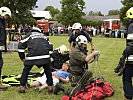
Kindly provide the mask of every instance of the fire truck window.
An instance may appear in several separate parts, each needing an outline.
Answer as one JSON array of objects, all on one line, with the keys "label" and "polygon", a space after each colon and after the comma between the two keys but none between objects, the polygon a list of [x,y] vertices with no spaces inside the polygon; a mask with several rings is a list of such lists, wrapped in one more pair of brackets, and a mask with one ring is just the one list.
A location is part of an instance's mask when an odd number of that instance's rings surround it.
[{"label": "fire truck window", "polygon": [[114,21],[114,24],[118,24],[118,21]]},{"label": "fire truck window", "polygon": [[104,21],[104,25],[108,25],[108,21]]}]

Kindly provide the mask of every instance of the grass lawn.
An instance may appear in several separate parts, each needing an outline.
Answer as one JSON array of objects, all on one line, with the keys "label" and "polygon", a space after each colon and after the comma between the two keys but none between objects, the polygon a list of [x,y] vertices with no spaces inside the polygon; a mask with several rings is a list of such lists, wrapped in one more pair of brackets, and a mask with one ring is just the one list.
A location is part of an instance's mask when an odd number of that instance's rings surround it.
[{"label": "grass lawn", "polygon": [[[123,95],[122,82],[121,77],[118,77],[117,74],[114,73],[113,70],[117,65],[120,57],[124,48],[125,48],[125,39],[112,38],[98,37],[94,37],[93,40],[95,50],[99,50],[101,53],[98,64],[98,66],[95,66],[89,65],[92,70],[94,73],[94,75],[98,75],[96,74],[102,75],[105,79],[107,81],[111,84],[113,88],[115,93],[114,94],[112,97],[106,98],[103,100],[123,100],[124,96]],[[40,93],[35,92],[34,89],[26,89],[26,93],[24,94],[19,94],[17,90],[19,88],[14,86],[15,87],[9,87],[7,91],[0,91],[0,100],[61,100],[61,98],[63,95],[63,93],[61,91],[58,96],[51,94],[52,95],[48,95],[47,90],[44,90]],[[4,65],[2,71],[2,75],[7,75],[11,74],[15,75],[17,74],[21,74],[23,67],[23,65],[18,56],[17,52],[14,52],[10,53],[4,53],[3,55],[4,61]],[[56,48],[61,45],[64,44],[68,47],[68,36],[49,36],[51,43],[53,43],[54,47],[55,48]],[[33,67],[32,72],[38,71],[38,72],[42,70],[37,68],[38,67]],[[68,84],[64,84],[65,87],[67,87],[70,85]],[[90,45],[88,45],[88,48],[90,48]]]}]

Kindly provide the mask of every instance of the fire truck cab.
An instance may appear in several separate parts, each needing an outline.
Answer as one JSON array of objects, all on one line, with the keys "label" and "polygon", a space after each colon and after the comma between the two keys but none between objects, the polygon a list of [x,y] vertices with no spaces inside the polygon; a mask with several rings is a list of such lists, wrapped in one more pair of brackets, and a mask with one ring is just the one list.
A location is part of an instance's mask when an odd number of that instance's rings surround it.
[{"label": "fire truck cab", "polygon": [[107,19],[103,21],[103,23],[102,27],[105,29],[109,29],[113,30],[120,29],[121,22],[120,19]]},{"label": "fire truck cab", "polygon": [[53,24],[47,20],[37,20],[37,24],[36,22],[37,27],[39,27],[43,32],[44,33],[47,35],[49,35],[49,32],[50,24]]}]

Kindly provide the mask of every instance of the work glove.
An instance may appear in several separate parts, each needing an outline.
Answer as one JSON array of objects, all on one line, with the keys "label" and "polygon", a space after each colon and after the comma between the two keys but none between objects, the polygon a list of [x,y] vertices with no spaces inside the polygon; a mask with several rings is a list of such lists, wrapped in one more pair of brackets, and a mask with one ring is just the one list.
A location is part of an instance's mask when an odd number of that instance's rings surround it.
[{"label": "work glove", "polygon": [[95,51],[96,53],[94,57],[94,60],[98,61],[98,59],[100,55],[100,51]]}]

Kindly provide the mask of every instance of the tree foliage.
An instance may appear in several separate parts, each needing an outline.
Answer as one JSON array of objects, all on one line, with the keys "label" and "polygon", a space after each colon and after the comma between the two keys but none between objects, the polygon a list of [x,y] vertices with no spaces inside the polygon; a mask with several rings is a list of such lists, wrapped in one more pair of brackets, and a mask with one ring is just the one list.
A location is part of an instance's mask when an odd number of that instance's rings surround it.
[{"label": "tree foliage", "polygon": [[31,10],[36,7],[36,4],[37,0],[1,0],[0,5],[1,6],[5,6],[9,8],[10,8],[10,9],[12,13],[12,19],[10,20],[14,23],[18,23],[16,24],[21,23],[25,23],[23,22],[27,23],[27,21],[31,21],[32,20],[27,20],[25,19],[31,18],[31,14],[30,10]]},{"label": "tree foliage", "polygon": [[60,9],[59,11],[56,7],[56,9],[52,6],[48,6],[43,10],[47,11],[51,11],[50,12],[53,18],[56,14],[60,13]]},{"label": "tree foliage", "polygon": [[81,24],[84,26],[88,26],[101,27],[101,26],[103,22],[104,21],[94,21],[90,20],[82,19]]},{"label": "tree foliage", "polygon": [[124,5],[123,6],[120,10],[120,18],[123,24],[123,25],[127,27],[129,23],[128,22],[130,21],[128,20],[130,19],[126,18],[126,14],[127,10],[131,8],[132,6],[133,8],[133,0],[123,0],[120,2]]},{"label": "tree foliage", "polygon": [[112,9],[114,10],[109,10],[108,13],[109,16],[114,15],[119,15],[120,13],[121,12],[117,9]]},{"label": "tree foliage", "polygon": [[90,16],[105,16],[99,11],[97,12],[91,11],[87,14]]},{"label": "tree foliage", "polygon": [[84,15],[83,9],[85,8],[85,4],[84,0],[61,0],[62,10],[62,11],[57,17],[58,21],[60,21],[65,25],[71,25],[76,22],[80,22],[82,20],[82,16]]}]

